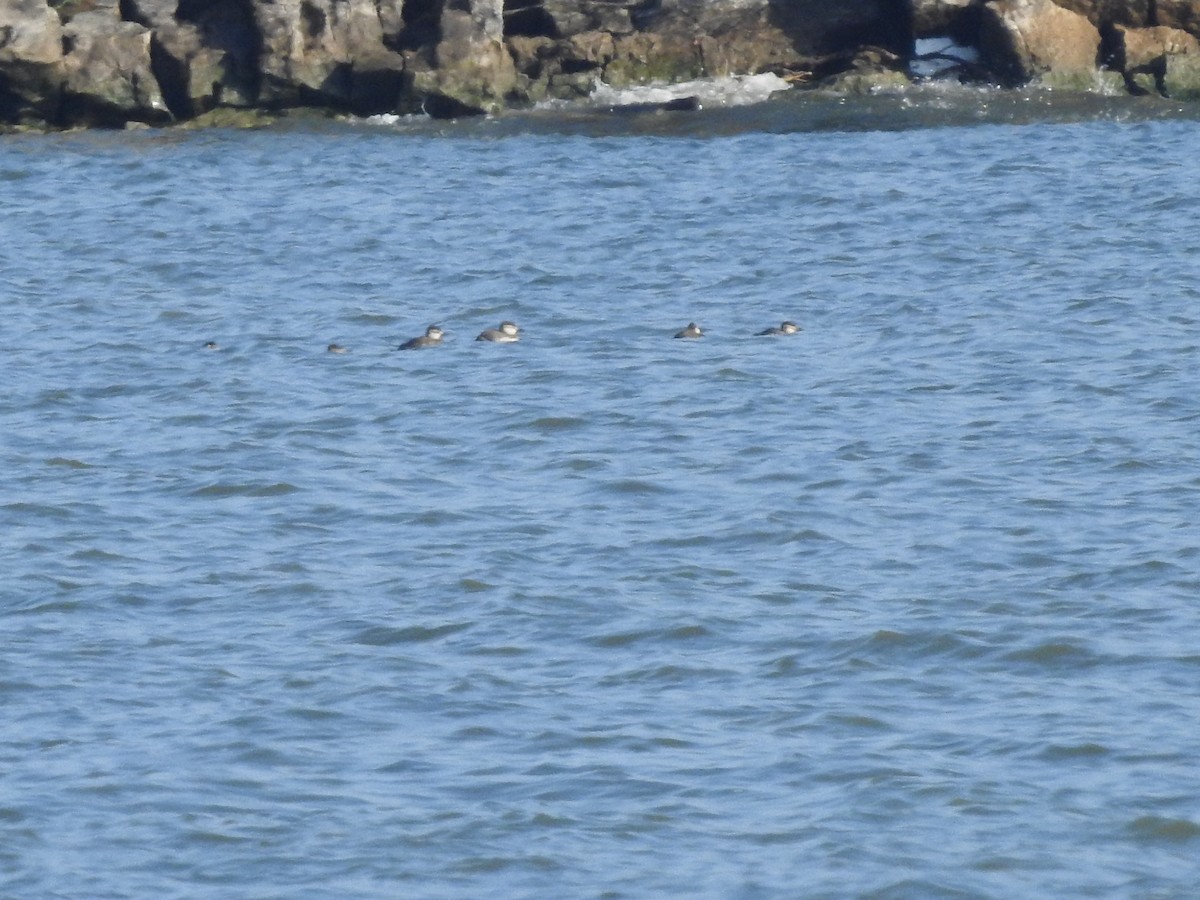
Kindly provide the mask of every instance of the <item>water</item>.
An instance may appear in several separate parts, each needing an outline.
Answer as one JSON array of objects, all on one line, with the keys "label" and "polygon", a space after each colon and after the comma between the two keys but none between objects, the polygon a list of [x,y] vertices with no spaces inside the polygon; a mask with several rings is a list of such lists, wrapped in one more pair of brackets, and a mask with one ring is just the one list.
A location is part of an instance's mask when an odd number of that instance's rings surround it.
[{"label": "water", "polygon": [[[3,346],[0,655],[0,895],[15,897],[1191,897],[1200,835],[1197,759],[1200,437],[1196,116],[1169,104],[1114,102],[1102,112],[1033,94],[776,102],[678,117],[539,114],[501,122],[305,126],[262,132],[90,134],[5,139],[0,145]],[[449,332],[445,348],[410,354],[393,349],[435,321]],[[472,336],[508,317],[524,327],[520,345],[475,344]],[[793,338],[752,337],[787,317],[805,328]],[[693,319],[709,334],[690,344],[669,336]]]}]

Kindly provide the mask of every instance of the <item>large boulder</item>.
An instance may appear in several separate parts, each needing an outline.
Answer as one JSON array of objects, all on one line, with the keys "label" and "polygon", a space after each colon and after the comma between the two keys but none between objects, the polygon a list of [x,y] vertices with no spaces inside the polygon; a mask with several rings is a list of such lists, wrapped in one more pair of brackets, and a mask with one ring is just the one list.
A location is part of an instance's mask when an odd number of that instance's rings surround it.
[{"label": "large boulder", "polygon": [[259,100],[267,106],[281,107],[309,105],[344,109],[365,113],[389,111],[396,107],[403,87],[404,58],[385,44],[385,23],[392,24],[399,16],[399,0],[256,0],[253,6],[255,24],[262,39],[259,60]]},{"label": "large boulder", "polygon": [[509,0],[505,33],[528,94],[535,99],[543,95],[560,96],[581,93],[598,79],[615,86],[771,71],[811,71],[829,57],[837,57],[846,69],[863,46],[878,46],[898,55],[909,56],[912,45],[912,16],[907,0],[842,0],[836,4],[820,0],[637,0],[622,2],[599,0]]},{"label": "large boulder", "polygon": [[518,78],[513,59],[504,43],[504,0],[439,0],[441,7],[437,42],[433,48],[431,67],[424,70],[414,69],[413,89],[424,110],[435,117],[451,117],[497,111],[505,105],[517,86]]},{"label": "large boulder", "polygon": [[1068,10],[1049,0],[997,0],[984,6],[981,11],[979,48],[982,62],[1003,85],[1013,87],[1038,79],[1051,84],[1091,84],[1095,81],[1100,43],[1100,32],[1085,16]]},{"label": "large boulder", "polygon": [[3,7],[0,11],[0,122],[44,121],[54,117],[59,106],[63,49],[62,25],[59,16],[45,4],[45,0],[3,0]]},{"label": "large boulder", "polygon": [[64,123],[111,127],[123,125],[128,122],[163,123],[172,118],[151,67],[151,33],[145,26],[119,20],[110,11],[93,11],[75,15],[62,29],[63,64],[63,95],[59,117]]},{"label": "large boulder", "polygon": [[535,37],[564,38],[588,32],[600,31],[610,34],[625,34],[634,30],[632,12],[648,4],[643,2],[615,3],[610,0],[509,0],[504,5],[504,33],[506,37]]},{"label": "large boulder", "polygon": [[1086,17],[1097,29],[1110,25],[1120,25],[1128,27],[1145,27],[1153,24],[1153,14],[1154,0],[1054,0],[1062,7]]},{"label": "large boulder", "polygon": [[163,94],[172,112],[179,118],[191,118],[218,106],[248,107],[258,101],[258,60],[260,39],[249,0],[125,0],[122,9],[124,17],[152,29],[152,63]]},{"label": "large boulder", "polygon": [[[1200,40],[1185,31],[1161,26],[1131,29],[1118,26],[1108,26],[1103,31],[1102,55],[1105,66],[1121,74],[1129,91],[1135,94],[1149,93],[1149,87],[1143,83],[1143,79],[1152,79],[1153,89],[1165,97],[1172,92],[1194,95],[1200,87],[1195,82],[1195,67],[1200,58]],[[1168,85],[1168,69],[1173,71],[1174,85]]]},{"label": "large boulder", "polygon": [[[933,37],[947,35],[958,36],[968,29],[973,30],[969,24],[976,18],[978,3],[974,0],[912,0],[913,30],[916,37]],[[973,43],[973,39],[969,41],[960,41]]]},{"label": "large boulder", "polygon": [[1156,0],[1154,7],[1155,11],[1154,24],[1184,30],[1194,35],[1200,36],[1200,0]]}]

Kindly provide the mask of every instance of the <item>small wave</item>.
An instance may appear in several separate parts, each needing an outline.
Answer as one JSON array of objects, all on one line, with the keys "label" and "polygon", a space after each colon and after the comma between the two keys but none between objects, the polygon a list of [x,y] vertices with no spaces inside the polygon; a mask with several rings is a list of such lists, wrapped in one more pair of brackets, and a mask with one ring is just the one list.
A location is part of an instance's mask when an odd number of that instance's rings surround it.
[{"label": "small wave", "polygon": [[193,492],[194,497],[227,497],[238,496],[267,497],[284,495],[296,492],[301,489],[285,482],[270,484],[230,484],[218,483],[201,488]]},{"label": "small wave", "polygon": [[434,627],[412,626],[400,628],[377,626],[366,628],[353,638],[354,643],[370,646],[387,646],[406,643],[421,643],[434,640],[457,633],[470,627],[470,623],[452,623]]},{"label": "small wave", "polygon": [[[771,73],[748,76],[733,76],[668,84],[659,83],[619,88],[600,82],[588,98],[588,105],[603,107],[666,103],[691,97],[696,97],[702,107],[721,106],[741,106],[764,102],[774,94],[792,88],[785,80]],[[548,101],[538,108],[563,108],[564,101]]]}]

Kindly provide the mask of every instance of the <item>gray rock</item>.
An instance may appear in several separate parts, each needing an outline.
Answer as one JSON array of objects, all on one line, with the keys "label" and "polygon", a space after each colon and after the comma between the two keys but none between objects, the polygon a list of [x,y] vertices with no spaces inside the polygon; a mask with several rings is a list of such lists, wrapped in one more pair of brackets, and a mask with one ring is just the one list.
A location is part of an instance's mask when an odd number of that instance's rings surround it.
[{"label": "gray rock", "polygon": [[95,11],[78,14],[63,26],[63,93],[60,117],[66,123],[117,127],[129,122],[163,123],[172,118],[151,68],[151,32],[142,25],[118,20],[110,12]]},{"label": "gray rock", "polygon": [[59,17],[41,0],[3,0],[4,7],[0,14],[0,120],[15,122],[47,121],[55,116],[59,108],[62,58],[62,26]]},{"label": "gray rock", "polygon": [[278,107],[307,105],[326,106],[367,113],[389,111],[396,107],[402,88],[405,60],[385,43],[385,24],[392,29],[400,18],[400,0],[306,0],[257,0],[253,7],[256,26],[261,36],[259,99],[264,105]]},{"label": "gray rock", "polygon": [[131,8],[139,10],[153,31],[152,62],[164,96],[173,113],[180,118],[190,118],[219,106],[248,107],[258,103],[258,59],[260,36],[247,6],[237,0],[221,0],[180,5],[176,16],[162,15],[162,8],[175,5],[175,0],[130,0]]},{"label": "gray rock", "polygon": [[649,5],[643,2],[622,3],[609,0],[509,0],[504,9],[504,32],[507,37],[535,37],[566,38],[587,32],[602,31],[613,35],[630,33],[635,29],[630,11]]},{"label": "gray rock", "polygon": [[974,45],[978,14],[977,0],[912,0],[913,20],[913,32],[918,37],[952,36],[961,43]]},{"label": "gray rock", "polygon": [[433,49],[430,68],[414,71],[412,85],[423,110],[436,117],[454,117],[500,110],[517,87],[518,75],[512,56],[504,44],[504,0],[454,0],[441,9],[439,39]]}]

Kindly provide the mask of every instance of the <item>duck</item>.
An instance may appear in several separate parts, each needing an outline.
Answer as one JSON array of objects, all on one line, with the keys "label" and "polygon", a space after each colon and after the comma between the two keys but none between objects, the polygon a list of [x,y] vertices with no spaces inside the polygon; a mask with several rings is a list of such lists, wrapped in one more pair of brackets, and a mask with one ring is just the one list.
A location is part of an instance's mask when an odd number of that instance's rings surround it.
[{"label": "duck", "polygon": [[342,354],[347,352],[347,348],[336,343],[332,343],[327,346],[327,352],[338,354]]},{"label": "duck", "polygon": [[209,350],[219,350],[220,348],[218,344],[214,341],[207,341],[204,345],[204,349]]},{"label": "duck", "polygon": [[422,336],[413,338],[400,345],[399,350],[413,350],[439,346],[443,343],[444,332],[438,325],[430,325]]},{"label": "duck", "polygon": [[791,335],[801,331],[800,327],[796,323],[789,321],[783,321],[779,326],[771,327],[757,333],[758,336]]},{"label": "duck", "polygon": [[703,337],[703,333],[699,326],[695,323],[691,322],[683,329],[673,336],[678,339],[694,339]]},{"label": "duck", "polygon": [[504,321],[499,324],[498,328],[485,330],[476,337],[475,341],[483,341],[509,343],[519,341],[519,327],[514,323],[510,321]]}]

